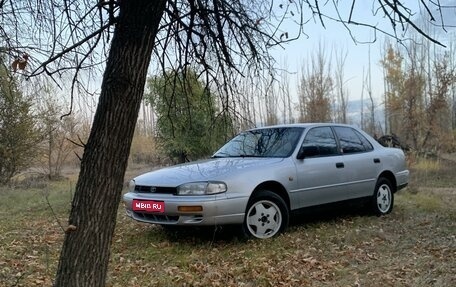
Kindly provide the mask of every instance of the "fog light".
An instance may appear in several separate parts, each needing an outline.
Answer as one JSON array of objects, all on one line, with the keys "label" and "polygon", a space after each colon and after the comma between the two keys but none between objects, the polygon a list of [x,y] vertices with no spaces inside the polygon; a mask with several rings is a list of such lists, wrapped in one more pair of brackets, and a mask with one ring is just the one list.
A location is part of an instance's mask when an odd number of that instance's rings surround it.
[{"label": "fog light", "polygon": [[178,211],[181,212],[199,212],[203,211],[203,210],[202,206],[178,206]]}]

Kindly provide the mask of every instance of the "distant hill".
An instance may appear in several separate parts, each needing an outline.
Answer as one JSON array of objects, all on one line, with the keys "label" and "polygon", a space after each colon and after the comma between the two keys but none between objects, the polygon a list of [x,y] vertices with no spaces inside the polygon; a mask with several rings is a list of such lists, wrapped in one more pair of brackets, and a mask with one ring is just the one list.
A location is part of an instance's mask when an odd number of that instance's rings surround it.
[{"label": "distant hill", "polygon": [[[362,106],[364,106],[364,115],[366,118],[370,116],[370,102],[365,100],[364,99],[364,103],[360,100],[354,100],[348,102],[348,111],[349,123],[360,126],[361,124],[361,116]],[[380,101],[376,101],[374,110],[375,114],[376,124],[381,124],[379,125],[384,126],[384,105],[378,102]]]}]

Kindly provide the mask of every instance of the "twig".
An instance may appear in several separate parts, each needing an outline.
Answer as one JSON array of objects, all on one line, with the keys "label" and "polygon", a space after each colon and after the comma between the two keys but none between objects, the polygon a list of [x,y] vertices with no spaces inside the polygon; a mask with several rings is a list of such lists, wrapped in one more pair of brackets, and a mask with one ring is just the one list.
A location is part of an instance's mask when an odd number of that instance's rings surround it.
[{"label": "twig", "polygon": [[44,196],[47,204],[54,218],[60,227],[63,233],[65,233],[65,229],[63,227],[54,210],[51,204],[50,203],[49,199],[48,194],[45,194]]}]

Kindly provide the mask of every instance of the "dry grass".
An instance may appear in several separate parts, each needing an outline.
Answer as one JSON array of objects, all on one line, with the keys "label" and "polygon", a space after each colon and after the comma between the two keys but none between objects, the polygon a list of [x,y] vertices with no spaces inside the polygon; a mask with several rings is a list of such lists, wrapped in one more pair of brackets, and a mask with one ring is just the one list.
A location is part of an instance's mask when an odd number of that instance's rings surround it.
[{"label": "dry grass", "polygon": [[[412,167],[412,188],[397,193],[395,210],[390,215],[378,218],[347,209],[334,211],[329,214],[322,212],[311,217],[302,217],[293,224],[286,233],[270,240],[239,240],[233,228],[166,231],[159,227],[135,222],[125,217],[123,210],[119,210],[117,228],[113,243],[108,286],[354,286],[456,286],[456,177],[451,162],[441,160],[437,163],[419,163]],[[74,183],[68,181],[49,184],[45,189],[0,190],[0,286],[51,286],[56,267],[63,234],[48,204],[52,206],[58,220],[65,222]]]}]

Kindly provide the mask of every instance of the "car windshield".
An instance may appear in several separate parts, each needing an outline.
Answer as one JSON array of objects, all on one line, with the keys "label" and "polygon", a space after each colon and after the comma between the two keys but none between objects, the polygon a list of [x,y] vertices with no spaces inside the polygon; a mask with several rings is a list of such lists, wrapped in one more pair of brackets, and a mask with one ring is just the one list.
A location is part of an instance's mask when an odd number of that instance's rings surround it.
[{"label": "car windshield", "polygon": [[279,128],[269,128],[259,129],[243,132],[238,135],[227,143],[215,153],[213,157],[287,157],[291,155],[294,150],[301,135],[304,130],[302,127],[283,127]]}]

